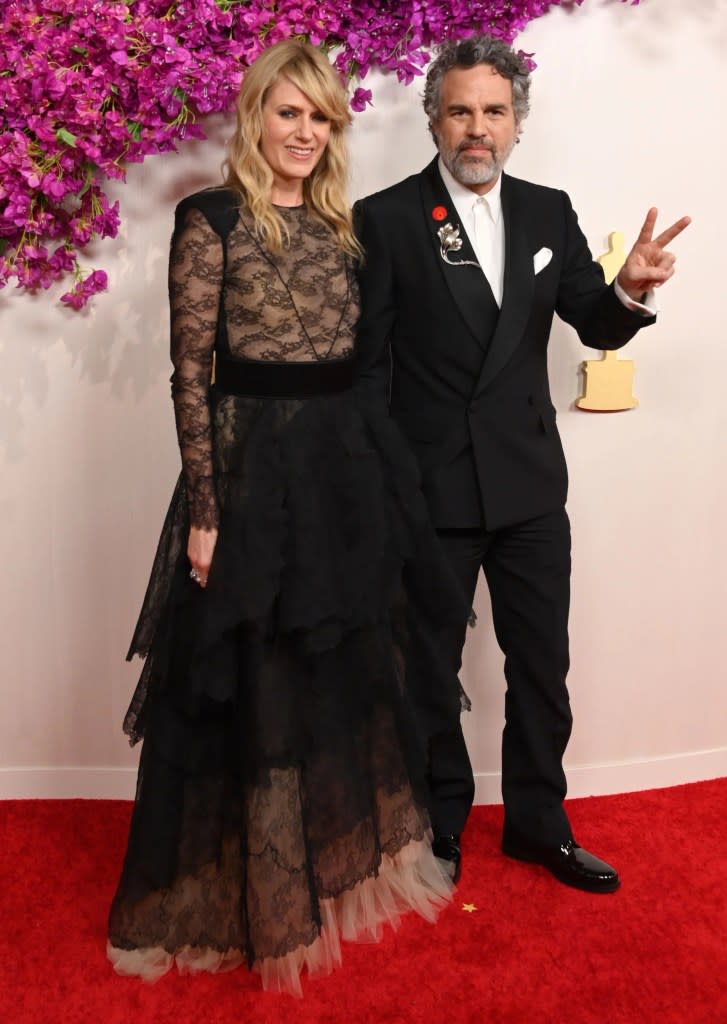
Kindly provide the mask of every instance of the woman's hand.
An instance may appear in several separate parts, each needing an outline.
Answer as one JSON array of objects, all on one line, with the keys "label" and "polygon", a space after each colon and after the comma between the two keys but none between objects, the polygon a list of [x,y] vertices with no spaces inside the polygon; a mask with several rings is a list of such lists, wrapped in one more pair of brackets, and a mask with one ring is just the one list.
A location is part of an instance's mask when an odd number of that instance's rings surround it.
[{"label": "woman's hand", "polygon": [[209,571],[212,561],[218,534],[217,529],[208,530],[197,527],[191,527],[190,530],[187,551],[188,558],[191,565],[190,576],[201,588],[206,587]]}]

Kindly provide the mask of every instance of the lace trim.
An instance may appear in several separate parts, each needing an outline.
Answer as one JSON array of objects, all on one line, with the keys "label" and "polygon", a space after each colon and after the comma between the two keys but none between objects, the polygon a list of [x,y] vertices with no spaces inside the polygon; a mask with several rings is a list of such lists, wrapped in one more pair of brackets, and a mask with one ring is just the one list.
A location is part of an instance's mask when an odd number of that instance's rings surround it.
[{"label": "lace trim", "polygon": [[[327,975],[342,964],[341,941],[376,942],[381,940],[386,924],[396,928],[402,915],[412,910],[432,923],[452,896],[453,887],[433,856],[429,840],[410,843],[394,856],[384,855],[378,876],[365,879],[343,894],[320,902],[321,924],[319,933],[312,943],[302,943],[284,956],[266,958],[253,962],[252,969],[260,974],[263,988],[269,991],[289,993],[298,997],[302,996],[301,975],[304,969],[312,976]],[[115,947],[109,941],[106,954],[118,974],[139,976],[152,983],[176,965],[180,973],[216,972],[234,969],[245,959],[239,949],[232,948],[222,951],[201,947],[187,946],[172,953],[160,947],[126,950]]]}]

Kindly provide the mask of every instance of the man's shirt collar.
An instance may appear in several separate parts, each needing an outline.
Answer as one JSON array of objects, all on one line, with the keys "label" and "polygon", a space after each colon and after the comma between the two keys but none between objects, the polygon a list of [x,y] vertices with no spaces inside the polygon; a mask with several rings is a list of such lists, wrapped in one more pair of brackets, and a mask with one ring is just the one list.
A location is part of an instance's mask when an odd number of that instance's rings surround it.
[{"label": "man's shirt collar", "polygon": [[[471,210],[478,197],[477,193],[458,182],[447,168],[440,155],[438,162],[438,169],[445,185],[458,211]],[[501,171],[493,186],[485,195],[491,216],[494,223],[499,223],[502,210],[501,197],[502,175]]]}]

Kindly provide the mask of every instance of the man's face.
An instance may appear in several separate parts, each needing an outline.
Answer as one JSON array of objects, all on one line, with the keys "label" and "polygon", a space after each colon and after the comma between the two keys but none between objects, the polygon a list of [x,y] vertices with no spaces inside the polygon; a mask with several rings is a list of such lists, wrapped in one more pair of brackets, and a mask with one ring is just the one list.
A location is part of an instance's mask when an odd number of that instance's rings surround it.
[{"label": "man's face", "polygon": [[484,194],[492,188],[511,152],[519,132],[512,105],[512,85],[509,80],[499,75],[491,65],[480,64],[469,68],[455,68],[446,73],[442,85],[439,116],[432,124],[440,154],[445,165],[456,180],[478,194]]}]

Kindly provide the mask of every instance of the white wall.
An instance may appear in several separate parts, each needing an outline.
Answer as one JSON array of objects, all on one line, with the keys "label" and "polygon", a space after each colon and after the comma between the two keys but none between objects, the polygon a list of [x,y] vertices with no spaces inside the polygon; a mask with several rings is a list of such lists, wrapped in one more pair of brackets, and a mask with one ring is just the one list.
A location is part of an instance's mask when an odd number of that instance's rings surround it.
[{"label": "white wall", "polygon": [[[662,226],[688,212],[695,222],[677,243],[678,275],[661,294],[662,316],[624,353],[636,360],[637,411],[600,416],[573,410],[584,351],[570,329],[556,324],[550,349],[553,392],[571,470],[570,510],[574,537],[571,689],[576,723],[567,758],[572,794],[606,793],[727,774],[726,559],[721,513],[727,504],[725,453],[727,356],[721,312],[725,211],[723,122],[727,4],[722,0],[644,0],[634,9],[611,0],[589,0],[580,8],[559,8],[530,26],[518,43],[536,54],[532,113],[509,167],[513,173],[568,189],[595,254],[604,250],[608,232],[623,229],[630,244],[649,205],[660,206]],[[187,144],[179,156],[158,157],[130,170],[127,186],[118,189],[124,220],[122,237],[98,244],[88,262],[108,269],[112,288],[81,315],[62,310],[48,293],[36,298],[0,292],[0,565],[4,583],[0,599],[3,665],[0,725],[0,796],[131,796],[137,752],[129,750],[119,726],[141,665],[123,662],[178,464],[168,386],[166,257],[173,205],[183,194],[216,180],[228,125],[219,117],[208,124],[212,142]],[[354,198],[421,168],[433,155],[419,104],[420,84],[406,88],[374,76],[376,108],[358,117],[352,135]],[[478,593],[479,628],[467,640],[464,681],[476,707],[465,723],[482,802],[499,799],[499,746],[503,701],[501,660],[488,619],[485,589]]]}]

